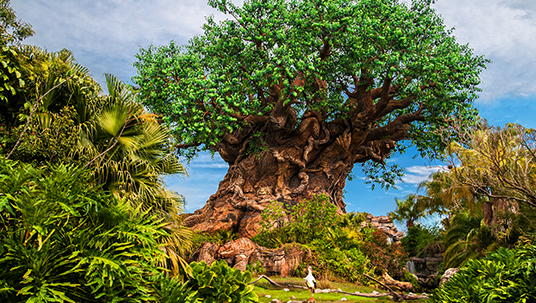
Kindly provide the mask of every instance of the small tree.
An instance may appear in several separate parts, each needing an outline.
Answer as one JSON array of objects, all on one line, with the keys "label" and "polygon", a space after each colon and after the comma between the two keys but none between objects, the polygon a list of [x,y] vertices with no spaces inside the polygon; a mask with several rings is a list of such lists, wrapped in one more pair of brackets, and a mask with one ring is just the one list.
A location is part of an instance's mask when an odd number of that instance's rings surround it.
[{"label": "small tree", "polygon": [[392,220],[399,222],[405,222],[408,230],[415,225],[415,223],[419,218],[424,217],[426,209],[425,209],[423,204],[418,201],[419,197],[415,194],[410,194],[403,200],[395,198],[397,204],[397,208],[394,212],[390,212],[389,215]]},{"label": "small tree", "polygon": [[459,129],[460,140],[452,142],[448,150],[451,158],[452,173],[457,183],[471,189],[474,194],[485,197],[482,208],[485,224],[500,223],[501,217],[507,218],[509,213],[522,215],[534,226],[531,214],[536,207],[536,132],[532,129],[526,129],[520,125],[508,124],[503,128],[491,127],[483,123],[476,127],[468,129]]}]

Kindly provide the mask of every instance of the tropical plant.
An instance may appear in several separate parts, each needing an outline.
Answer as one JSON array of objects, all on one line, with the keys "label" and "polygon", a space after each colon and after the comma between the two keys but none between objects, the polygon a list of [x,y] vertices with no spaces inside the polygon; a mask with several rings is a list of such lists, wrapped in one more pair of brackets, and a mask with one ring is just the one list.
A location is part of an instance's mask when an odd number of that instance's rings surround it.
[{"label": "tropical plant", "polygon": [[498,247],[496,238],[489,227],[483,221],[483,216],[473,216],[467,211],[461,211],[454,214],[450,219],[451,226],[446,230],[444,238],[444,247],[445,251],[443,255],[443,263],[445,268],[460,267],[472,259],[483,257],[487,251]]},{"label": "tropical plant", "polygon": [[[452,158],[452,173],[457,183],[469,187],[474,193],[486,197],[482,208],[485,224],[501,223],[495,211],[522,215],[519,211],[519,205],[524,205],[525,210],[532,212],[536,207],[536,177],[535,173],[536,163],[536,132],[532,129],[527,129],[517,124],[508,124],[501,128],[488,126],[484,122],[474,127],[461,129],[457,131],[462,135],[459,140],[451,143],[448,150],[449,154]],[[534,228],[536,223],[530,222]]]},{"label": "tropical plant", "polygon": [[32,46],[20,46],[16,51],[19,57],[20,80],[25,84],[7,99],[5,103],[0,103],[1,110],[0,121],[5,126],[4,133],[4,142],[2,150],[10,158],[44,165],[48,163],[78,163],[83,162],[84,158],[73,157],[79,136],[77,126],[87,121],[89,105],[97,98],[101,86],[90,77],[88,69],[79,65],[75,60],[71,52],[67,50],[51,53]]},{"label": "tropical plant", "polygon": [[202,302],[202,298],[199,297],[197,291],[193,291],[186,283],[177,277],[170,277],[164,274],[160,274],[162,275],[157,276],[154,282],[154,286],[157,298],[156,302],[161,303],[193,303]]},{"label": "tropical plant", "polygon": [[420,218],[425,216],[425,210],[423,206],[419,201],[418,196],[414,194],[410,194],[403,200],[395,198],[397,204],[397,208],[395,211],[388,214],[393,221],[398,222],[405,222],[406,226],[408,230],[412,227],[414,227],[417,220]]},{"label": "tropical plant", "polygon": [[536,246],[527,246],[514,249],[501,248],[482,259],[471,260],[452,277],[450,281],[444,284],[442,288],[437,289],[432,296],[432,302],[465,302],[469,303],[486,302],[533,302],[536,298]]},{"label": "tropical plant", "polygon": [[238,269],[230,268],[224,259],[213,263],[209,266],[203,261],[198,263],[196,262],[191,263],[192,271],[192,276],[188,282],[188,286],[193,290],[197,291],[199,297],[203,299],[203,302],[212,303],[227,302],[231,303],[250,302],[258,302],[258,296],[253,292],[254,286],[247,283],[251,281],[251,275],[249,271],[242,272]]},{"label": "tropical plant", "polygon": [[[441,156],[445,145],[436,131],[446,126],[444,116],[457,116],[471,124],[477,114],[471,103],[476,96],[479,74],[488,60],[475,55],[467,45],[460,45],[431,6],[431,0],[414,0],[411,4],[397,0],[335,0],[313,1],[277,0],[249,0],[239,7],[226,0],[210,0],[209,4],[230,17],[218,23],[212,16],[203,27],[205,33],[195,37],[183,48],[172,42],[168,46],[140,48],[135,65],[138,73],[134,80],[140,88],[142,101],[172,126],[181,153],[190,157],[203,150],[219,154],[229,165],[229,170],[218,191],[207,203],[204,209],[187,220],[192,225],[204,219],[225,221],[227,226],[240,226],[255,217],[249,205],[262,204],[253,210],[258,213],[268,201],[281,199],[299,201],[321,193],[329,194],[331,202],[344,212],[343,191],[347,177],[357,163],[364,163],[364,173],[374,182],[390,187],[402,173],[398,166],[385,165],[384,159],[413,143],[422,155]],[[235,210],[244,213],[233,218],[219,217],[230,205],[245,205]]]},{"label": "tropical plant", "polygon": [[107,84],[109,95],[100,100],[100,104],[94,107],[86,123],[80,125],[80,137],[78,154],[89,159],[85,166],[91,168],[95,182],[114,195],[135,207],[155,214],[166,221],[171,232],[164,247],[170,256],[170,265],[175,274],[189,275],[189,267],[182,257],[192,248],[191,231],[183,226],[180,216],[184,211],[184,199],[176,193],[166,190],[163,180],[163,175],[186,174],[186,171],[176,156],[170,149],[169,130],[158,122],[155,115],[148,113],[136,99],[134,90],[111,75],[106,75]]},{"label": "tropical plant", "polygon": [[43,170],[30,165],[12,161],[0,157],[0,298],[5,302],[129,302],[152,301],[155,292],[151,278],[165,270],[157,265],[168,257],[159,244],[170,234],[162,220],[148,211],[137,208],[103,192],[99,187],[92,184],[87,173],[72,166],[58,165]]},{"label": "tropical plant", "polygon": [[483,196],[479,195],[462,182],[456,182],[456,178],[451,169],[444,169],[431,174],[427,180],[419,184],[418,191],[424,191],[424,195],[418,195],[418,202],[425,211],[426,216],[437,214],[444,215],[463,208],[475,213],[482,206]]},{"label": "tropical plant", "polygon": [[418,224],[409,228],[405,236],[400,241],[406,252],[411,256],[415,256],[424,257],[443,252],[443,231],[437,226],[427,227],[422,224]]}]

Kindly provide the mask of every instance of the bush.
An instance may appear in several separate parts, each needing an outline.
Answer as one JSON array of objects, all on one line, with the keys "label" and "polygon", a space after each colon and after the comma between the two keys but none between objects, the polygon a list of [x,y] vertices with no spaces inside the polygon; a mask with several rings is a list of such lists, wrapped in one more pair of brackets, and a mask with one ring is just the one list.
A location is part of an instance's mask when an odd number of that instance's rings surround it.
[{"label": "bush", "polygon": [[154,278],[166,270],[156,266],[168,257],[159,247],[159,239],[168,235],[163,223],[156,216],[106,194],[98,188],[90,186],[86,174],[71,166],[59,165],[46,170],[0,158],[0,302],[131,302],[152,301],[155,295]]},{"label": "bush", "polygon": [[432,298],[432,302],[534,302],[536,299],[536,246],[532,245],[515,249],[500,248],[495,252],[488,255],[482,259],[471,260],[440,289],[436,290]]},{"label": "bush", "polygon": [[[422,257],[431,255],[442,251],[442,237],[441,230],[437,227],[433,227],[429,228],[423,225],[419,224],[409,228],[407,235],[403,238],[401,240],[402,245],[407,253],[411,256],[417,256]],[[434,246],[439,249],[433,249]]]},{"label": "bush", "polygon": [[226,302],[230,303],[249,302],[258,302],[258,296],[253,292],[254,286],[246,284],[251,281],[251,275],[249,271],[242,272],[237,269],[230,268],[224,260],[214,262],[210,267],[204,261],[191,263],[193,274],[192,278],[188,282],[188,286],[193,290],[198,292],[198,296],[203,299],[203,302],[212,303],[217,303]]},{"label": "bush", "polygon": [[370,261],[375,274],[380,275],[387,271],[392,277],[403,277],[403,269],[405,265],[405,261],[407,258],[407,254],[402,245],[396,243],[388,244],[386,235],[380,230],[375,230],[372,234],[372,238],[360,248],[361,250]]},{"label": "bush", "polygon": [[286,205],[278,201],[272,201],[265,209],[261,215],[262,219],[261,223],[261,232],[251,239],[261,246],[271,248],[277,248],[286,243],[309,243],[315,239],[321,238],[323,233],[326,229],[335,225],[337,217],[336,208],[329,200],[329,196],[322,194],[320,195],[314,195],[312,199],[308,200],[305,199],[293,205],[290,204]]}]

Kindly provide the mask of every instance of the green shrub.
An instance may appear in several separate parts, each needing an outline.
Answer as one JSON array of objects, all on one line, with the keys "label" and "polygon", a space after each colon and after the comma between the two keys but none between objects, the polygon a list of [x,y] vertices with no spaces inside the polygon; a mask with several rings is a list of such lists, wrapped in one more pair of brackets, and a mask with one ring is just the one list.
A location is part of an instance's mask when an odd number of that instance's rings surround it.
[{"label": "green shrub", "polygon": [[407,253],[411,256],[420,256],[418,257],[429,256],[434,253],[441,252],[441,249],[437,250],[431,249],[434,245],[436,245],[441,248],[442,246],[442,237],[441,230],[437,227],[427,227],[418,223],[417,225],[410,227],[405,237],[401,239],[402,245]]},{"label": "green shrub", "polygon": [[376,230],[372,232],[372,238],[365,243],[361,248],[361,250],[370,261],[376,275],[381,275],[385,272],[387,272],[394,277],[403,277],[403,269],[405,265],[405,261],[407,258],[407,254],[402,245],[396,243],[388,244],[386,235],[380,230]]},{"label": "green shrub", "polygon": [[157,299],[157,303],[194,303],[201,302],[201,298],[199,298],[197,291],[194,291],[189,288],[187,283],[185,283],[176,277],[170,277],[166,275],[162,274],[155,278],[154,286]]},{"label": "green shrub", "polygon": [[289,204],[287,205],[278,201],[272,201],[265,209],[261,215],[262,219],[261,224],[261,232],[251,239],[260,245],[270,248],[277,248],[286,243],[309,243],[315,239],[320,238],[326,229],[335,225],[337,219],[336,206],[329,202],[329,196],[321,194],[319,195],[314,195],[312,199],[308,200],[305,199],[293,205]]},{"label": "green shrub", "polygon": [[500,248],[495,252],[488,255],[482,259],[475,259],[470,261],[440,289],[436,290],[432,298],[433,302],[536,302],[536,246],[527,246],[514,249]]},{"label": "green shrub", "polygon": [[254,286],[246,284],[251,281],[251,275],[249,271],[242,272],[237,269],[230,268],[224,260],[214,262],[210,267],[204,261],[200,262],[192,262],[191,264],[193,275],[187,284],[191,289],[198,292],[198,296],[203,299],[203,302],[212,303],[221,303],[258,302],[258,296],[253,292]]},{"label": "green shrub", "polygon": [[165,270],[156,265],[168,257],[159,247],[159,240],[169,234],[161,220],[151,214],[106,194],[97,187],[91,186],[87,176],[73,166],[57,165],[43,170],[0,157],[0,301],[8,303],[19,302],[154,302],[155,291],[153,278]]}]

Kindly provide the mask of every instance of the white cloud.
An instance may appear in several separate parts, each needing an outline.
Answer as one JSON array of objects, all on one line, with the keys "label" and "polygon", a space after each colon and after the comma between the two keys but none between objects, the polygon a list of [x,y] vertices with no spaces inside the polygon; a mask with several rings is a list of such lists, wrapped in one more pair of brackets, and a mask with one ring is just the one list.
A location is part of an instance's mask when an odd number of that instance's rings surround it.
[{"label": "white cloud", "polygon": [[447,27],[456,27],[454,34],[459,42],[464,44],[469,43],[477,55],[484,55],[493,61],[481,75],[482,81],[481,88],[485,91],[481,92],[481,102],[487,102],[500,97],[525,94],[532,95],[536,94],[536,83],[532,80],[536,78],[536,57],[534,53],[536,49],[536,5],[534,0],[439,0],[434,6],[440,14],[444,17]]},{"label": "white cloud", "polygon": [[401,179],[403,183],[412,184],[419,184],[427,180],[429,176],[433,173],[443,169],[445,168],[442,166],[412,166],[407,168],[407,172],[405,176]]}]

